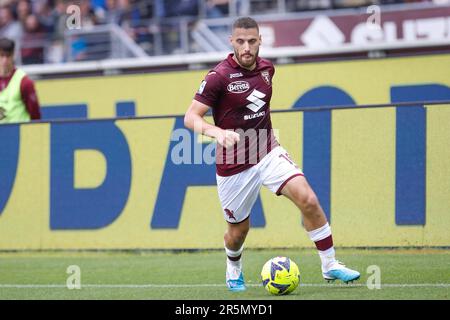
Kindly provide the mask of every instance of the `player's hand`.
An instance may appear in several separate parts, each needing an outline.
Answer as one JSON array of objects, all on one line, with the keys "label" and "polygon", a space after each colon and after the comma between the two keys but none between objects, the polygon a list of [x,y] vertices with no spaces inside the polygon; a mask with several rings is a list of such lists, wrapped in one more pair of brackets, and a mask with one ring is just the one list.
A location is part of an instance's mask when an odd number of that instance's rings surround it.
[{"label": "player's hand", "polygon": [[226,148],[228,148],[234,145],[240,141],[240,137],[239,134],[233,131],[227,130],[221,130],[221,131],[217,136],[216,138],[218,143]]}]

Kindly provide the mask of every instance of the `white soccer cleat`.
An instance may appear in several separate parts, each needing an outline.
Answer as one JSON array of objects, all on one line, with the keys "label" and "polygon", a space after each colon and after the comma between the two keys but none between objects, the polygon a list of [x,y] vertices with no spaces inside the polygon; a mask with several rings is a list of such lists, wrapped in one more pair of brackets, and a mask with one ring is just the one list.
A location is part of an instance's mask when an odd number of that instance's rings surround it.
[{"label": "white soccer cleat", "polygon": [[246,288],[242,272],[241,272],[239,278],[234,280],[232,279],[228,279],[226,282],[228,289],[231,291],[237,292],[238,291],[245,291],[246,289]]},{"label": "white soccer cleat", "polygon": [[229,290],[232,291],[245,291],[246,289],[245,282],[243,276],[242,269],[243,268],[234,266],[227,262],[226,279],[226,284]]},{"label": "white soccer cleat", "polygon": [[330,282],[334,281],[338,279],[346,283],[352,282],[359,279],[361,274],[357,271],[345,267],[345,265],[338,261],[335,262],[329,269],[326,273],[322,268],[322,270],[323,278],[329,282]]}]

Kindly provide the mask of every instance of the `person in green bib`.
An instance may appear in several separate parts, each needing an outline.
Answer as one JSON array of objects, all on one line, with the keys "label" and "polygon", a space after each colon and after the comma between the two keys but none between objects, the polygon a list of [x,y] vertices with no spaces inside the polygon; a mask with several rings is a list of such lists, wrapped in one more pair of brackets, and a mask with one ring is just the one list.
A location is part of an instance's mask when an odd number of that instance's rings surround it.
[{"label": "person in green bib", "polygon": [[35,88],[34,83],[26,74],[23,70],[16,68],[14,61],[14,54],[15,44],[12,40],[5,38],[0,38],[0,124],[7,123],[29,122],[33,120],[41,119],[40,107]]}]

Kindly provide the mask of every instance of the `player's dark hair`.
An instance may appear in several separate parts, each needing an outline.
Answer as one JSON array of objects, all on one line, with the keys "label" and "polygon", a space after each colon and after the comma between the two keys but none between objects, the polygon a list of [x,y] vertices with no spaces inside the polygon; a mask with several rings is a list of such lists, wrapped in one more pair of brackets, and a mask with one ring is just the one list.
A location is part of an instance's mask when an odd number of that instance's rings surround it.
[{"label": "player's dark hair", "polygon": [[259,33],[259,27],[257,22],[253,19],[249,17],[240,17],[233,23],[232,30],[233,30],[237,28],[249,29],[256,28],[258,31]]},{"label": "player's dark hair", "polygon": [[11,55],[14,53],[15,45],[14,41],[11,40],[7,38],[0,38],[0,52],[3,52],[9,54],[7,55]]}]

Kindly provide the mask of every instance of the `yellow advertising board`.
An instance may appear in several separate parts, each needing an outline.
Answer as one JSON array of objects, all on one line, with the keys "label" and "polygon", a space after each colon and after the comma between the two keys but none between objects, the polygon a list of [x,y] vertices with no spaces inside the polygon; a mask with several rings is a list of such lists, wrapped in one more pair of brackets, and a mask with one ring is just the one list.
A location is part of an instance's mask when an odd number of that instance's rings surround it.
[{"label": "yellow advertising board", "polygon": [[[25,249],[125,249],[222,248],[225,223],[217,194],[214,165],[203,161],[211,142],[203,142],[183,125],[183,117],[142,118],[94,120],[129,113],[139,116],[183,114],[206,71],[189,71],[172,73],[38,81],[38,93],[45,112],[68,109],[68,116],[84,113],[86,119],[77,121],[22,124],[0,126],[3,143],[0,153],[0,250]],[[450,105],[417,104],[404,107],[325,109],[321,111],[295,110],[296,107],[312,105],[354,104],[450,100],[450,55],[279,66],[277,70],[274,86],[272,122],[282,144],[302,169],[316,191],[330,221],[336,247],[419,246],[450,246]],[[302,226],[299,210],[285,198],[276,196],[263,188],[251,216],[252,227],[246,243],[247,247],[313,247]],[[201,154],[201,163],[174,161],[174,152],[183,142]],[[286,112],[275,111],[292,108]]]}]

